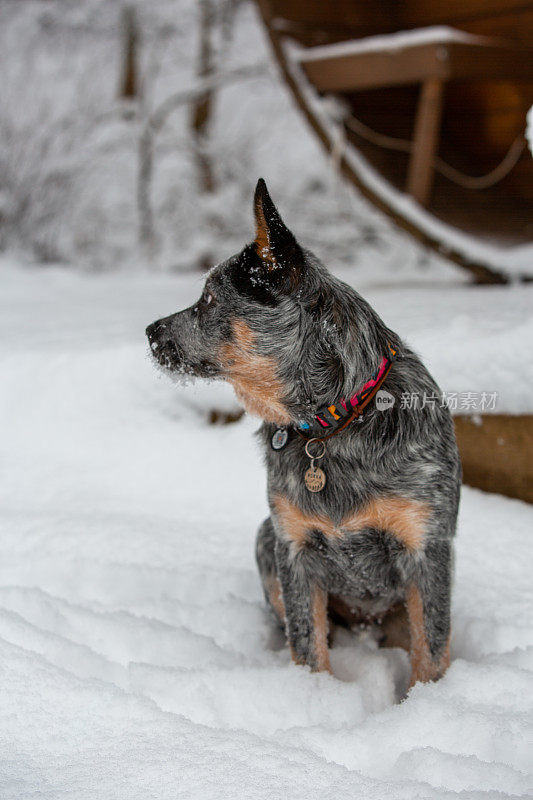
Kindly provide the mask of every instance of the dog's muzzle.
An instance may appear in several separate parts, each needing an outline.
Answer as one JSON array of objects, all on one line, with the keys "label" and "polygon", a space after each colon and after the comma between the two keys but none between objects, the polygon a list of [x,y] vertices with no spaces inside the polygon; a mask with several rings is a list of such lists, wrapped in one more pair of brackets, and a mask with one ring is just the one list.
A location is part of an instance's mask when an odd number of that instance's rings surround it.
[{"label": "dog's muzzle", "polygon": [[184,363],[184,353],[174,340],[171,335],[168,322],[164,320],[159,320],[148,326],[146,332],[152,354],[161,366],[171,370],[176,370],[181,368]]}]

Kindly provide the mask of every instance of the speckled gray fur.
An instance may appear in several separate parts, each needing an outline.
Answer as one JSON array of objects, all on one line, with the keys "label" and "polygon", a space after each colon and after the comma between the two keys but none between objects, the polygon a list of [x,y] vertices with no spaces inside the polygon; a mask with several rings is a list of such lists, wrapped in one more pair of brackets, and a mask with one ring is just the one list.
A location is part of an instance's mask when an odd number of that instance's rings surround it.
[{"label": "speckled gray fur", "polygon": [[[253,245],[210,271],[201,300],[190,308],[155,323],[146,330],[156,358],[169,370],[202,376],[225,378],[219,355],[221,345],[232,340],[232,320],[243,320],[255,336],[256,352],[272,359],[284,390],[283,405],[294,423],[344,396],[350,396],[376,372],[389,342],[400,352],[383,387],[396,398],[392,409],[380,412],[372,401],[361,424],[354,423],[329,441],[321,464],[328,478],[324,490],[313,495],[302,480],[310,462],[304,452],[304,441],[291,426],[288,444],[278,453],[269,444],[277,424],[264,421],[259,432],[265,455],[271,516],[259,528],[256,549],[259,571],[267,588],[275,575],[280,580],[285,608],[287,637],[298,660],[312,667],[318,666],[313,637],[312,595],[317,586],[342,599],[366,617],[379,617],[404,598],[409,586],[417,586],[422,600],[425,632],[431,655],[437,663],[449,638],[452,553],[460,490],[461,470],[450,412],[436,403],[417,410],[401,409],[402,393],[440,395],[439,389],[419,359],[383,321],[355,290],[333,277],[312,254],[300,248],[284,226],[263,185],[259,183],[256,195],[256,215],[258,204],[266,219],[274,267],[257,256]],[[430,508],[423,546],[413,552],[387,530],[370,529],[328,538],[318,527],[308,530],[304,547],[295,547],[276,514],[273,497],[282,495],[305,514],[330,518],[335,525],[376,498],[399,497],[422,502]]]}]

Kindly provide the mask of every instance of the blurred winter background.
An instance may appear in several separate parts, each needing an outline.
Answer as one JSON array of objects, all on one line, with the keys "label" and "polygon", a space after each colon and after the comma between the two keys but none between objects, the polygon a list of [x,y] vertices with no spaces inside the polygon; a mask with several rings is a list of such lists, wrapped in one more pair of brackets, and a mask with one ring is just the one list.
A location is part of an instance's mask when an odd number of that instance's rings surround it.
[{"label": "blurred winter background", "polygon": [[304,123],[281,80],[270,53],[254,2],[239,0],[160,0],[132,5],[106,0],[55,1],[3,0],[0,6],[0,41],[2,61],[0,140],[1,177],[0,196],[1,248],[18,249],[25,257],[41,263],[70,263],[94,270],[149,268],[168,271],[198,269],[211,264],[240,248],[251,235],[250,197],[259,173],[265,176],[274,196],[282,197],[284,213],[309,247],[326,252],[331,263],[356,265],[372,254],[377,269],[383,261],[399,270],[426,265],[427,255],[406,237],[390,236],[390,226],[341,182]]},{"label": "blurred winter background", "polygon": [[[451,669],[438,685],[418,685],[405,697],[409,666],[404,652],[379,650],[370,631],[336,631],[332,652],[333,675],[314,675],[291,664],[284,642],[264,607],[253,555],[255,529],[267,512],[263,463],[253,434],[258,422],[239,415],[234,395],[224,385],[177,386],[157,375],[149,360],[143,330],[149,322],[196,301],[206,268],[236,251],[252,237],[251,192],[261,174],[296,236],[367,297],[381,314],[423,357],[445,391],[498,393],[493,441],[508,458],[511,489],[528,497],[529,441],[518,429],[519,470],[503,424],[530,415],[533,364],[527,354],[532,335],[531,286],[467,287],[465,273],[429,253],[390,224],[341,179],[299,115],[273,61],[255,5],[249,0],[152,0],[129,5],[112,0],[0,0],[0,543],[0,798],[146,799],[151,798],[307,798],[424,798],[484,800],[533,796],[531,760],[533,652],[531,562],[532,507],[523,501],[464,487],[458,536]],[[463,425],[475,453],[482,419],[472,412]]]}]

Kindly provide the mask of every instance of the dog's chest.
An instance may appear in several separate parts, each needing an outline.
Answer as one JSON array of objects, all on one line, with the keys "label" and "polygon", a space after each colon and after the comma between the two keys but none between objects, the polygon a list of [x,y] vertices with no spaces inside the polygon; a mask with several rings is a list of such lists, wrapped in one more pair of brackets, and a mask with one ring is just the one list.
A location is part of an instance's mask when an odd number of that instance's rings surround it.
[{"label": "dog's chest", "polygon": [[310,578],[317,581],[339,597],[350,597],[359,608],[366,604],[370,608],[376,606],[386,608],[400,595],[409,563],[413,561],[412,551],[394,532],[383,530],[385,524],[357,515],[337,523],[322,513],[306,513],[292,505],[287,499],[275,497],[273,507],[276,535],[288,546],[288,560],[302,566]]},{"label": "dog's chest", "polygon": [[[294,437],[277,451],[270,446],[267,456],[269,499],[277,533],[290,547],[291,553],[315,561],[330,580],[334,579],[341,584],[347,581],[358,595],[397,582],[396,570],[402,571],[424,547],[431,512],[427,503],[408,496],[401,482],[392,488],[387,463],[373,464],[364,459],[365,449],[363,440],[353,437],[348,456],[335,457],[329,451],[318,463],[325,475],[325,485],[317,492],[310,491],[304,478],[311,465],[300,440]],[[357,587],[353,586],[357,575]]]}]

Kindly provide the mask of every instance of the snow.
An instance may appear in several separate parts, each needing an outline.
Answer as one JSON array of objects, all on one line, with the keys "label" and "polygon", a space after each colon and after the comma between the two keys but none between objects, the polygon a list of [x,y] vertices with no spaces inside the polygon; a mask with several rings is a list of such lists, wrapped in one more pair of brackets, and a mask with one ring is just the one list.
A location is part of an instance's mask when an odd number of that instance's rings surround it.
[{"label": "snow", "polygon": [[301,48],[299,60],[305,62],[362,53],[390,51],[399,50],[416,45],[456,42],[464,42],[472,44],[485,42],[487,38],[472,35],[448,26],[440,26],[439,25],[382,35],[370,36],[355,40],[345,41],[329,45],[323,45],[310,48]]},{"label": "snow", "polygon": [[[226,426],[209,426],[206,419],[209,407],[235,408],[234,396],[221,384],[178,386],[158,375],[148,357],[143,328],[150,322],[191,302],[200,293],[200,276],[84,275],[65,269],[25,269],[4,260],[0,301],[0,413],[2,418],[0,504],[0,797],[11,800],[33,797],[90,799],[241,798],[461,798],[490,800],[532,796],[531,760],[533,651],[531,561],[532,507],[523,503],[464,488],[458,536],[451,669],[438,684],[415,686],[404,700],[408,671],[406,654],[396,650],[378,650],[369,634],[337,633],[331,655],[335,676],[314,674],[291,664],[286,647],[265,609],[253,558],[254,532],[266,513],[265,476],[251,418]],[[361,272],[346,274],[392,324],[427,357],[444,388],[485,386],[505,389],[507,373],[532,337],[528,315],[529,289],[467,289],[445,283],[386,288],[361,282]],[[530,365],[522,364],[527,374],[516,376],[520,395],[531,382]]]}]

